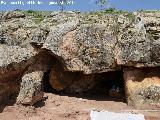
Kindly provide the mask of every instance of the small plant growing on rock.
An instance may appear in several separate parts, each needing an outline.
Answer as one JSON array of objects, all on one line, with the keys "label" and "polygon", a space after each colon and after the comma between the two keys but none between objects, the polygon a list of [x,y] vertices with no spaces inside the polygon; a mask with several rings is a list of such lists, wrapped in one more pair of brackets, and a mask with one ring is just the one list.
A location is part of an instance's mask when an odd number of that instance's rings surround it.
[{"label": "small plant growing on rock", "polygon": [[45,16],[42,11],[26,10],[28,11],[22,11],[25,15],[30,16],[32,16],[32,19],[36,22],[34,23],[38,24],[42,21],[44,20]]},{"label": "small plant growing on rock", "polygon": [[114,8],[109,8],[105,10],[104,9],[104,13],[110,14],[117,13],[116,9]]}]

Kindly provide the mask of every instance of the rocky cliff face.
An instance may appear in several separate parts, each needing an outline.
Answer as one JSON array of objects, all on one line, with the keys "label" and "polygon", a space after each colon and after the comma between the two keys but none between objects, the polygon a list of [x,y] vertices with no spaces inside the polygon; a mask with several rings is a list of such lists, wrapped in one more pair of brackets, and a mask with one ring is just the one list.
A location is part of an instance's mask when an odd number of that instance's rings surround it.
[{"label": "rocky cliff face", "polygon": [[[160,56],[159,52],[160,48],[160,23],[159,19],[160,13],[159,11],[152,11],[129,13],[124,12],[120,13],[118,12],[110,14],[102,12],[81,13],[75,12],[66,12],[62,13],[58,12],[46,12],[24,11],[14,11],[10,12],[1,12],[0,15],[0,101],[1,103],[8,99],[16,98],[17,103],[28,104],[32,105],[43,97],[43,82],[47,81],[45,75],[48,74],[50,84],[55,90],[60,91],[65,90],[69,92],[82,92],[91,89],[97,82],[96,75],[102,73],[119,70],[124,71],[125,90],[128,103],[140,102],[147,102],[144,100],[148,97],[148,101],[157,102],[160,100],[159,93],[160,86],[158,84],[160,83],[158,75],[156,74],[152,78],[152,75],[145,76],[144,75],[140,82],[137,74],[142,78],[141,73],[145,68],[150,69],[156,67],[156,73],[157,73],[160,65]],[[155,93],[158,99],[154,100],[152,95],[144,96],[152,91],[154,87],[154,95]],[[140,90],[135,92],[136,85],[140,86],[141,84],[142,87],[136,87]],[[140,89],[144,86],[150,90]],[[148,74],[152,71],[144,71],[144,73]],[[153,84],[155,76],[157,84]],[[141,71],[136,74],[135,71]]]}]

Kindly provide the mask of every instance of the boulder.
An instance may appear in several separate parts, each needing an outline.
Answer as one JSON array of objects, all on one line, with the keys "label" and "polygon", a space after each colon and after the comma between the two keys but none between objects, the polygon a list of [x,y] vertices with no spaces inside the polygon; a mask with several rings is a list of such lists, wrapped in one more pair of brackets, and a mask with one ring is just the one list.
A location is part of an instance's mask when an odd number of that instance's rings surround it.
[{"label": "boulder", "polygon": [[[56,26],[50,27],[49,33],[45,40],[46,41],[42,40],[43,48],[50,50],[57,58],[59,60],[63,62],[63,66],[66,71],[81,71],[85,74],[101,73],[105,72],[118,70],[120,66],[146,67],[154,67],[159,66],[159,62],[154,60],[151,56],[155,56],[153,51],[158,48],[159,40],[152,40],[146,28],[146,23],[143,18],[143,16],[135,15],[131,13],[119,15],[109,15],[99,14],[99,17],[95,14],[91,16],[88,12],[85,14],[80,14],[78,18],[72,21],[68,21],[62,24]],[[89,23],[88,18],[90,21]],[[158,55],[158,53],[155,54]]]},{"label": "boulder", "polygon": [[21,84],[18,97],[17,98],[17,103],[19,103],[27,105],[32,105],[37,102],[43,99],[43,82],[47,81],[48,80],[44,79],[44,74],[49,71],[52,65],[55,61],[54,57],[47,51],[45,50],[43,50],[38,53],[38,54],[33,57],[32,62],[32,63],[28,68],[24,74],[22,78]]},{"label": "boulder", "polygon": [[83,24],[79,26],[79,22],[77,21],[71,21],[73,22],[69,22],[62,24],[59,25],[55,28],[50,27],[50,32],[43,46],[43,48],[50,50],[56,55],[60,61],[64,62],[64,69],[66,69],[66,71],[81,71],[85,73],[83,74],[89,74],[105,72],[113,70],[115,70],[117,66],[116,65],[113,52],[112,52],[117,41],[115,37],[106,30],[104,29],[106,25],[100,25],[102,24],[96,25],[83,25]]},{"label": "boulder", "polygon": [[152,103],[159,103],[160,101],[160,77],[159,72],[160,68],[129,68],[131,69],[128,68],[124,69],[124,73],[125,91],[127,99],[129,105],[140,106],[142,106],[143,103],[151,104]]},{"label": "boulder", "polygon": [[20,103],[26,105],[32,105],[38,101],[42,99],[43,99],[43,92],[42,81],[44,73],[41,71],[37,71],[30,73],[26,73],[22,78],[22,80],[19,94],[17,98],[17,103]]},{"label": "boulder", "polygon": [[150,51],[152,46],[150,45],[152,44],[150,40],[147,36],[146,29],[145,31],[144,24],[141,18],[137,17],[134,22],[131,22],[129,26],[121,31],[121,32],[118,37],[118,42],[116,46],[114,54],[115,54],[115,58],[118,65],[131,66],[133,66],[138,67],[139,65],[140,64],[144,66],[146,66],[151,63],[151,59],[150,57],[151,53]]},{"label": "boulder", "polygon": [[[24,96],[24,97],[19,97],[17,101],[21,103],[27,104],[26,99],[27,99],[28,99],[28,104],[32,104],[38,101],[43,98],[43,90],[41,86],[43,81],[42,80],[43,74],[49,70],[54,62],[54,58],[52,56],[49,52],[44,50],[38,51],[37,51],[32,48],[30,49],[26,48],[22,48],[18,46],[14,46],[0,45],[0,59],[1,57],[0,63],[1,67],[0,68],[0,87],[1,85],[0,94],[0,103],[6,102],[11,100],[11,98],[15,100],[18,94],[21,94],[18,96]],[[36,79],[36,74],[29,74],[27,73],[38,72],[36,71],[41,71],[42,73],[37,73],[37,77]],[[25,97],[26,96],[28,96],[29,94],[29,99]],[[38,79],[37,82],[33,80]],[[35,95],[31,96],[33,93]],[[24,100],[22,101],[22,98],[26,100]],[[27,90],[26,91],[26,92],[23,91]]]},{"label": "boulder", "polygon": [[2,19],[7,20],[7,19],[18,18],[24,18],[26,15],[23,13],[19,11],[8,11],[10,12],[5,12],[3,15]]},{"label": "boulder", "polygon": [[10,96],[16,96],[19,90],[21,79],[24,73],[32,63],[32,62],[28,60],[31,59],[35,54],[36,56],[36,52],[31,49],[22,48],[18,46],[14,46],[0,45],[0,89],[0,94],[1,98],[0,99],[1,103],[3,102],[7,102],[7,97],[8,99],[10,98],[11,100]]}]

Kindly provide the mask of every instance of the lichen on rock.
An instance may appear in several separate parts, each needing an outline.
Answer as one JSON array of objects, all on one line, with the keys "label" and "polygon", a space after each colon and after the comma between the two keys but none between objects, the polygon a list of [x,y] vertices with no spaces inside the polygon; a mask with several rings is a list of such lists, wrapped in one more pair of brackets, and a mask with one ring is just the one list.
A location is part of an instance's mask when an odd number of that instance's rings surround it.
[{"label": "lichen on rock", "polygon": [[[1,85],[0,94],[1,102],[3,97],[12,95],[13,94],[23,96],[29,95],[29,97],[23,97],[29,101],[24,103],[34,104],[37,101],[35,93],[43,93],[42,87],[40,87],[45,80],[42,76],[46,73],[49,77],[49,81],[52,87],[57,91],[81,92],[86,91],[92,88],[96,82],[94,75],[106,72],[120,70],[124,70],[124,80],[126,83],[126,96],[128,100],[134,102],[138,100],[141,102],[146,100],[148,93],[152,102],[153,101],[157,101],[160,95],[151,88],[158,90],[157,86],[152,83],[149,83],[148,81],[154,81],[152,75],[149,79],[145,74],[140,82],[135,72],[139,74],[144,73],[148,74],[151,71],[142,71],[138,69],[152,68],[159,67],[160,63],[159,46],[160,42],[159,29],[159,12],[135,12],[137,13],[117,12],[119,11],[108,13],[107,11],[101,12],[90,12],[86,13],[74,12],[57,12],[13,11],[8,12],[1,12],[0,15],[0,87]],[[138,87],[137,91],[132,90],[137,85]],[[142,82],[147,81],[147,85],[147,87]],[[133,74],[134,81],[130,78]],[[128,69],[131,66],[133,70]],[[40,98],[42,99],[43,95],[41,94]],[[150,95],[152,91],[154,95]],[[156,100],[152,99],[156,96]],[[18,96],[19,101],[23,100],[19,98]],[[9,88],[13,88],[10,91]],[[142,89],[143,87],[147,90]]]},{"label": "lichen on rock", "polygon": [[45,74],[41,71],[35,71],[37,72],[27,73],[22,77],[22,80],[19,94],[17,98],[17,103],[20,103],[26,105],[24,104],[28,105],[32,105],[38,101],[42,99],[43,99],[43,89],[42,84],[43,74]]}]

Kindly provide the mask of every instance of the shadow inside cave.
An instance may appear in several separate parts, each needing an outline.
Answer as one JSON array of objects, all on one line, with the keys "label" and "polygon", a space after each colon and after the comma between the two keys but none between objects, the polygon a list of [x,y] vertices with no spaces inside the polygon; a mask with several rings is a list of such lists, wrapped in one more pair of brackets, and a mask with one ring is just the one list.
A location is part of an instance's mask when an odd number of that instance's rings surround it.
[{"label": "shadow inside cave", "polygon": [[14,106],[12,105],[16,104],[16,99],[18,95],[19,94],[11,94],[11,95],[4,97],[2,101],[1,100],[0,109],[0,113],[2,113],[6,106]]},{"label": "shadow inside cave", "polygon": [[84,91],[80,93],[69,93],[64,90],[62,91],[57,91],[53,88],[52,87],[49,82],[49,78],[48,74],[45,74],[44,78],[45,80],[43,84],[44,88],[44,92],[46,93],[50,93],[55,94],[60,96],[64,96],[80,98],[84,99],[100,101],[108,101],[121,102],[126,103],[125,91],[124,88],[123,71],[121,70],[117,71],[114,71],[102,73],[95,74],[95,81],[96,81],[94,86],[90,89],[84,92]]}]

